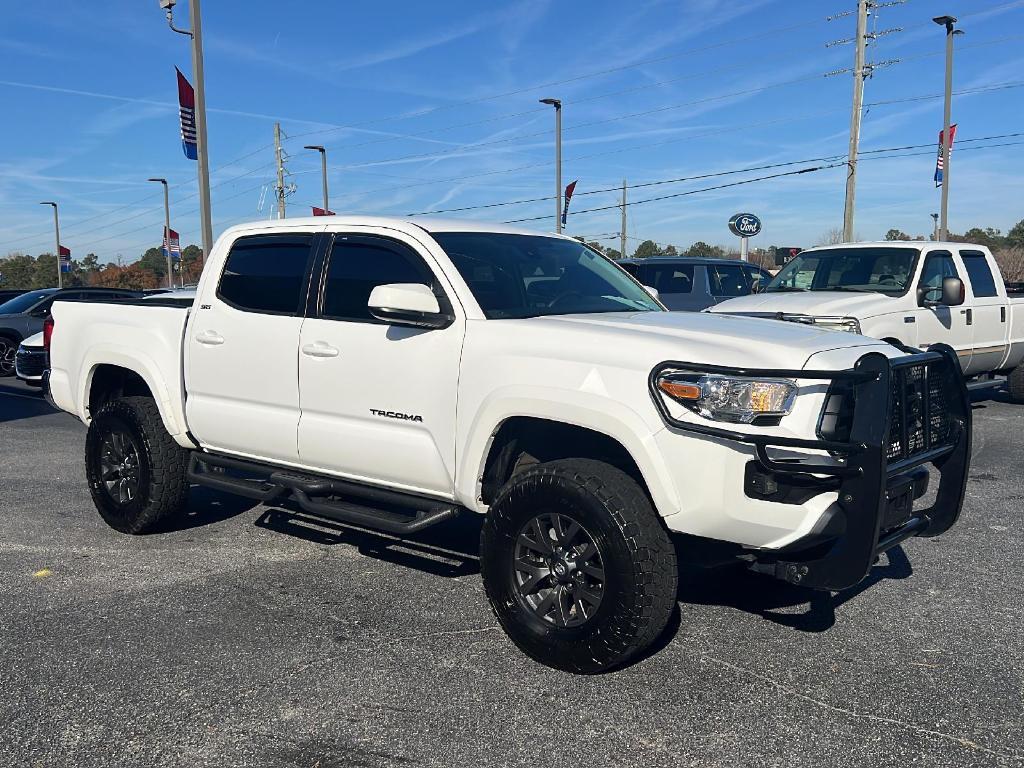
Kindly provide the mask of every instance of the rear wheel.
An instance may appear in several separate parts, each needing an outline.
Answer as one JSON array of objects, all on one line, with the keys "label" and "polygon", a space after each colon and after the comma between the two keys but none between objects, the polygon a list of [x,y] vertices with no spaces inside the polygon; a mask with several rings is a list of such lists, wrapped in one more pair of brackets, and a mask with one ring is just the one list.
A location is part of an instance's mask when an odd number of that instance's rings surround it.
[{"label": "rear wheel", "polygon": [[499,493],[490,510],[481,535],[482,572],[488,599],[505,632],[524,653],[543,664],[570,672],[590,674],[618,668],[659,638],[674,609],[678,574],[674,548],[665,529],[640,486],[621,470],[599,461],[576,459],[540,464],[513,477]]},{"label": "rear wheel", "polygon": [[109,402],[102,407],[92,420],[86,437],[86,473],[93,501],[103,519],[113,528],[126,533],[139,534],[151,531],[164,519],[176,513],[184,506],[188,489],[186,477],[187,451],[178,446],[166,431],[155,402],[148,397],[128,397]]},{"label": "rear wheel", "polygon": [[1024,404],[1024,362],[1015,368],[1008,376],[1007,380],[1007,384],[1010,400],[1016,404]]},{"label": "rear wheel", "polygon": [[13,376],[15,372],[15,360],[18,344],[10,338],[4,337],[0,337],[0,378]]}]

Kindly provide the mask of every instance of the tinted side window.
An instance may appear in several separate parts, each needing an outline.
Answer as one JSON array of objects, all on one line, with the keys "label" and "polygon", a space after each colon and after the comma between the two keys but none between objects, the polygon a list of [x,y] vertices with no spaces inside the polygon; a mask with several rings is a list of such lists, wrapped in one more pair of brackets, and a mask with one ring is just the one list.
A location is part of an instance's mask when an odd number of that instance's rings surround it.
[{"label": "tinted side window", "polygon": [[302,313],[305,279],[313,239],[312,235],[297,234],[286,236],[256,236],[239,238],[231,247],[217,291],[218,297],[236,308],[253,312],[294,315]]},{"label": "tinted side window", "polygon": [[922,272],[919,287],[929,289],[936,289],[941,288],[943,279],[947,277],[959,277],[952,255],[947,252],[933,252],[927,256]]},{"label": "tinted side window", "polygon": [[749,294],[748,284],[739,265],[708,265],[708,276],[711,294],[715,296],[740,296]]},{"label": "tinted side window", "polygon": [[694,271],[693,265],[650,264],[644,266],[642,283],[655,288],[662,294],[689,294],[693,291]]},{"label": "tinted side window", "polygon": [[961,251],[960,253],[969,277],[975,297],[979,298],[986,297],[993,297],[998,295],[996,284],[984,253],[973,251]]},{"label": "tinted side window", "polygon": [[639,274],[638,265],[630,263],[628,264],[621,264],[620,262],[619,266],[632,276],[636,278]]},{"label": "tinted side window", "polygon": [[346,238],[338,236],[334,241],[328,265],[321,315],[328,318],[365,322],[379,322],[369,314],[368,301],[374,286],[395,283],[419,283],[434,286],[433,277],[419,256],[401,244],[382,239],[359,237]]}]

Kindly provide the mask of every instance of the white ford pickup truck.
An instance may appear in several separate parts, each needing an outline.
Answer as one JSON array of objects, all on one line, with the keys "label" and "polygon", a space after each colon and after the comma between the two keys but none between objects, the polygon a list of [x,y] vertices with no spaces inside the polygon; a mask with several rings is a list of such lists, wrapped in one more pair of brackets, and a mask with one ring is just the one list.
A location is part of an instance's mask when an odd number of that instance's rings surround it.
[{"label": "white ford pickup truck", "polygon": [[[484,514],[480,558],[485,591],[499,622],[519,648],[542,664],[591,674],[620,666],[658,638],[676,605],[677,583],[675,532],[728,542],[749,568],[792,583],[837,591],[861,581],[879,554],[913,536],[936,536],[954,524],[961,510],[970,454],[971,411],[953,350],[940,346],[916,355],[866,337],[785,322],[669,312],[626,272],[574,239],[473,223],[341,217],[254,223],[224,232],[207,260],[194,302],[56,303],[45,330],[51,363],[44,385],[51,401],[88,424],[85,463],[91,495],[102,517],[118,531],[150,532],[186,505],[189,486],[197,484],[404,536],[468,512]],[[939,486],[930,507],[914,509],[931,478]]]},{"label": "white ford pickup truck", "polygon": [[1024,294],[1019,287],[1005,284],[991,252],[983,246],[960,243],[887,241],[819,247],[800,252],[759,294],[731,299],[710,308],[709,312],[780,319],[862,334],[908,347],[926,349],[938,342],[954,348],[965,376],[1005,374],[1012,401],[1024,404]]}]

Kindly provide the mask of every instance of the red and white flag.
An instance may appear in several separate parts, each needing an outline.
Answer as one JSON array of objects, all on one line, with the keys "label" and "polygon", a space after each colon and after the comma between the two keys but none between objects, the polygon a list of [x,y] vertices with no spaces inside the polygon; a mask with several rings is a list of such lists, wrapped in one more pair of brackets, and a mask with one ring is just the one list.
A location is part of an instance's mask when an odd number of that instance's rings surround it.
[{"label": "red and white flag", "polygon": [[563,227],[566,225],[569,205],[578,181],[577,179],[568,184],[564,191],[564,198],[561,221]]},{"label": "red and white flag", "polygon": [[312,206],[312,216],[332,216],[336,214],[332,211],[314,206]]},{"label": "red and white flag", "polygon": [[[944,130],[940,130],[938,142],[938,153],[935,174],[934,173],[935,188],[942,187],[944,172],[944,160],[943,156],[944,140]],[[953,144],[956,134],[957,124],[950,125],[950,135],[949,142],[950,152],[952,152]]]}]

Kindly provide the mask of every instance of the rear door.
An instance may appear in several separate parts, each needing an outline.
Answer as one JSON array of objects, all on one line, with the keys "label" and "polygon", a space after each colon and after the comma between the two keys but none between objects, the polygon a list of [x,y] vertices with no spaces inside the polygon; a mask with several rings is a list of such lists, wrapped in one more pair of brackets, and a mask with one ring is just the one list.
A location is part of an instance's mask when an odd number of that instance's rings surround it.
[{"label": "rear door", "polygon": [[370,316],[367,303],[374,286],[393,283],[419,283],[431,286],[442,310],[451,312],[453,291],[428,253],[424,254],[414,240],[391,230],[367,229],[358,233],[334,233],[315,307],[301,329],[299,363],[300,400],[299,453],[303,466],[355,479],[418,492],[449,497],[453,494],[457,390],[465,322],[458,307],[454,324],[442,329],[412,328],[386,324]]},{"label": "rear door", "polygon": [[730,298],[747,295],[751,292],[749,278],[738,261],[736,264],[707,264],[708,282],[711,294],[717,302],[723,301]]},{"label": "rear door", "polygon": [[983,251],[964,249],[959,251],[968,279],[968,304],[967,317],[972,329],[972,354],[968,373],[973,374],[983,373],[997,369],[1005,357],[1009,334],[1009,319],[1005,290],[993,273],[988,257]]},{"label": "rear door", "polygon": [[316,237],[312,228],[286,233],[242,235],[231,244],[221,275],[204,283],[202,294],[196,300],[185,343],[187,393],[186,412],[191,431],[205,448],[283,463],[298,462],[297,432],[299,417],[298,369],[298,343],[305,310]]},{"label": "rear door", "polygon": [[[965,372],[969,370],[973,345],[973,329],[968,323],[968,304],[953,308],[939,304],[916,308],[913,314],[916,323],[917,347],[926,348],[932,344],[943,343],[948,344],[956,351],[962,368]],[[943,278],[956,277],[966,281],[962,270],[952,252],[935,250],[926,253],[917,286],[935,295],[941,289]]]}]

